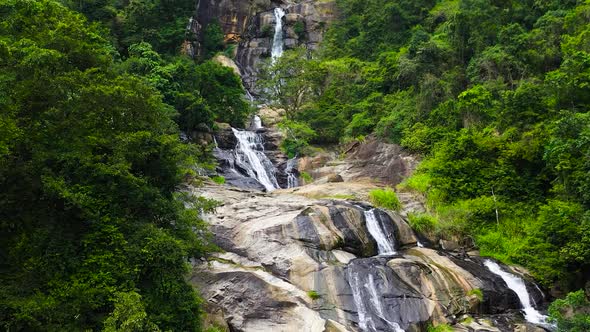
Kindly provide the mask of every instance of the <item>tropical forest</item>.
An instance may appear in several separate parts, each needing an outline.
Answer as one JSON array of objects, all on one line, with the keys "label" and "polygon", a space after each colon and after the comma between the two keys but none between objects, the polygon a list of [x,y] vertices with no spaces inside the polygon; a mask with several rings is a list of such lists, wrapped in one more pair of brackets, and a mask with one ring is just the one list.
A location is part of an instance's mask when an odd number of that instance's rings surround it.
[{"label": "tropical forest", "polygon": [[590,332],[590,0],[1,0],[0,5],[0,329],[7,331],[391,332]]}]

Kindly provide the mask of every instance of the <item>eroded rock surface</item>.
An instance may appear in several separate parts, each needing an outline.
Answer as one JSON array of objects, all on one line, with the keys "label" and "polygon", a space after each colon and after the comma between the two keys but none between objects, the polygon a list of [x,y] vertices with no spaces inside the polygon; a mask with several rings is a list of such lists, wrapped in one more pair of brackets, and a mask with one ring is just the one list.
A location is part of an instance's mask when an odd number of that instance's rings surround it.
[{"label": "eroded rock surface", "polygon": [[[406,331],[425,331],[428,323],[455,323],[461,315],[505,314],[518,311],[519,303],[515,293],[508,289],[502,279],[488,272],[478,257],[459,258],[445,252],[416,247],[416,238],[404,219],[396,212],[376,210],[378,217],[387,236],[392,238],[397,254],[377,256],[377,245],[367,227],[365,211],[373,208],[365,203],[330,199],[313,199],[284,190],[270,194],[222,186],[209,185],[198,189],[198,193],[223,202],[215,215],[208,216],[217,243],[224,251],[208,262],[196,264],[192,280],[211,307],[221,312],[232,331],[358,331],[363,328],[373,331],[392,331],[395,324]],[[486,324],[471,320],[472,325],[482,331]],[[465,331],[477,330],[461,325]]]}]

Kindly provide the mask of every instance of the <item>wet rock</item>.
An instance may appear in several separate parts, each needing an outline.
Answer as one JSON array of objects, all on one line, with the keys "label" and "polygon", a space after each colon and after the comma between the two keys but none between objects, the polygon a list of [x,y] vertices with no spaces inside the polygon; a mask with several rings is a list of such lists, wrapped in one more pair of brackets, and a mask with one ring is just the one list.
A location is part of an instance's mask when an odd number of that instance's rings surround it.
[{"label": "wet rock", "polygon": [[[298,326],[297,331],[357,331],[370,319],[376,326],[369,331],[392,331],[396,324],[407,331],[423,332],[428,323],[451,323],[459,331],[513,331],[515,320],[521,320],[517,295],[507,288],[502,279],[489,272],[479,258],[457,258],[447,252],[413,246],[415,239],[405,220],[396,212],[376,210],[375,214],[380,226],[389,234],[395,234],[398,255],[376,256],[377,246],[367,229],[363,211],[373,208],[363,202],[353,203],[335,200],[314,200],[285,190],[270,194],[213,186],[205,186],[197,191],[207,197],[225,202],[214,215],[206,216],[215,235],[215,242],[226,251],[207,264],[197,264],[191,280],[202,292],[207,302],[221,309],[229,327],[236,331],[289,331]],[[475,320],[465,324],[461,323],[467,313]],[[320,298],[313,299],[307,294],[313,290]]]},{"label": "wet rock", "polygon": [[396,273],[397,269],[390,268],[387,264],[387,258],[375,257],[354,260],[347,266],[349,282],[355,293],[354,298],[359,319],[358,324],[362,329],[366,329],[369,320],[376,331],[393,331],[396,325],[404,329],[428,321],[431,317],[436,307],[436,303],[432,300],[426,298]]},{"label": "wet rock", "polygon": [[225,123],[216,123],[217,129],[214,134],[218,147],[222,149],[230,150],[235,148],[237,144],[237,140],[234,134],[230,125]]},{"label": "wet rock", "polygon": [[482,258],[477,257],[473,257],[469,259],[459,259],[452,256],[448,256],[452,261],[461,268],[475,276],[482,282],[478,288],[482,291],[483,296],[483,300],[479,308],[479,313],[488,313],[493,314],[506,312],[512,309],[520,309],[520,302],[516,294],[508,288],[505,282],[498,276],[490,272],[484,267]]},{"label": "wet rock", "polygon": [[225,319],[231,331],[298,331],[302,329],[308,331],[322,331],[326,323],[317,312],[310,309],[303,299],[306,293],[259,270],[253,271],[216,262],[212,262],[209,266],[200,267],[202,272],[194,275],[190,282],[200,285],[216,285],[216,287],[202,287],[202,295],[209,303],[222,308]]}]

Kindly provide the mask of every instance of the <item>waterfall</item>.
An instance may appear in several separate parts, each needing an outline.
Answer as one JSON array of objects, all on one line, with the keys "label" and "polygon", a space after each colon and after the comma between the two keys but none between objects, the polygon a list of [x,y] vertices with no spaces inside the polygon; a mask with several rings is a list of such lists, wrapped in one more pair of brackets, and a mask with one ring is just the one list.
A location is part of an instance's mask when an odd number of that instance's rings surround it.
[{"label": "waterfall", "polygon": [[373,238],[376,242],[378,246],[378,251],[379,255],[392,255],[396,253],[394,243],[390,239],[391,236],[387,236],[375,213],[375,208],[364,212],[365,219],[368,231]]},{"label": "waterfall", "polygon": [[273,63],[282,55],[283,51],[284,42],[283,41],[283,29],[282,31],[283,26],[282,19],[285,15],[284,9],[278,7],[274,9],[275,24],[275,28],[272,46],[271,53],[271,58]]},{"label": "waterfall", "polygon": [[288,160],[286,165],[285,172],[287,176],[287,188],[294,188],[298,186],[298,180],[297,176],[294,171],[296,167],[297,163],[297,157]]},{"label": "waterfall", "polygon": [[261,119],[258,115],[254,115],[251,121],[250,128],[254,131],[263,128]]},{"label": "waterfall", "polygon": [[[379,260],[383,260],[382,255],[391,255],[395,254],[395,242],[392,240],[393,234],[384,227],[380,218],[377,214],[377,209],[364,210],[361,206],[357,206],[363,210],[366,224],[369,232],[377,244],[379,255],[372,258],[354,260],[347,268],[347,276],[353,295],[353,299],[357,310],[359,321],[359,326],[361,331],[372,332],[382,331],[405,332],[398,323],[392,320],[392,308],[384,302],[383,292],[387,291],[382,286],[388,283],[387,278],[381,271],[374,269],[375,263]],[[377,284],[375,277],[380,278],[384,278],[384,283]],[[361,267],[370,260],[369,269]]]},{"label": "waterfall", "polygon": [[541,325],[546,324],[547,317],[535,309],[531,304],[530,297],[523,280],[517,276],[502,270],[498,264],[490,260],[485,260],[484,265],[493,273],[501,277],[510,289],[514,291],[517,295],[523,308],[525,318],[528,322]]},{"label": "waterfall", "polygon": [[348,277],[353,295],[353,299],[358,312],[359,322],[359,326],[361,331],[373,332],[382,331],[383,323],[387,325],[387,331],[400,332],[405,332],[399,324],[386,318],[384,310],[384,304],[376,285],[374,277],[372,274],[365,275],[362,270],[356,270],[354,263],[348,267]]},{"label": "waterfall", "polygon": [[264,144],[262,136],[254,132],[248,131],[242,131],[232,128],[232,130],[238,142],[236,147],[235,156],[236,163],[247,172],[250,177],[255,179],[264,186],[267,191],[271,191],[280,187],[279,186],[275,177],[275,169],[272,163],[264,153]]}]

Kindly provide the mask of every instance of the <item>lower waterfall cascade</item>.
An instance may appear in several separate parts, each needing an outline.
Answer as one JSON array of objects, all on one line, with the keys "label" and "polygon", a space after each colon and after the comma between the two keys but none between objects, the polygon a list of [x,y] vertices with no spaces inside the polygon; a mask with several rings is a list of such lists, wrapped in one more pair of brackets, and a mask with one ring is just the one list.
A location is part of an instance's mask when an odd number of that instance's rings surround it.
[{"label": "lower waterfall cascade", "polygon": [[[518,297],[521,304],[525,319],[529,322],[540,325],[546,325],[548,317],[537,311],[531,303],[530,295],[523,280],[519,277],[511,273],[504,271],[500,266],[500,265],[491,260],[488,259],[484,261],[485,266],[493,273],[499,275],[505,282],[509,288],[515,292]],[[535,287],[539,288],[536,284]]]},{"label": "lower waterfall cascade", "polygon": [[276,169],[272,163],[264,153],[264,143],[262,137],[255,132],[243,130],[239,130],[232,128],[233,133],[237,139],[238,143],[235,150],[236,163],[240,165],[242,169],[245,169],[250,177],[255,179],[263,185],[268,192],[279,188],[275,175]]}]

